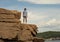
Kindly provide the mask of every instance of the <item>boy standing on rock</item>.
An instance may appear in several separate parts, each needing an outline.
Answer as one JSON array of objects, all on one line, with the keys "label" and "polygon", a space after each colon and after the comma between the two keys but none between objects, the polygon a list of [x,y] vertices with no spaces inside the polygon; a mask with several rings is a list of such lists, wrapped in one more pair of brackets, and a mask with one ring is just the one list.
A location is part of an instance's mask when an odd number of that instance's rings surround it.
[{"label": "boy standing on rock", "polygon": [[24,8],[23,15],[23,23],[27,23],[27,11],[26,10],[28,9]]}]

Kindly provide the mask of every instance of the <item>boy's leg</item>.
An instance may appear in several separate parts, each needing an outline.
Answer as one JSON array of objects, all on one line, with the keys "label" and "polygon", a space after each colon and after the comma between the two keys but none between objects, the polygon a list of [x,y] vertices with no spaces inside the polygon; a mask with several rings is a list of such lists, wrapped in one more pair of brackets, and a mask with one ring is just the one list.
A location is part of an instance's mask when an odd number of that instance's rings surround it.
[{"label": "boy's leg", "polygon": [[27,17],[23,17],[23,23],[27,23]]}]

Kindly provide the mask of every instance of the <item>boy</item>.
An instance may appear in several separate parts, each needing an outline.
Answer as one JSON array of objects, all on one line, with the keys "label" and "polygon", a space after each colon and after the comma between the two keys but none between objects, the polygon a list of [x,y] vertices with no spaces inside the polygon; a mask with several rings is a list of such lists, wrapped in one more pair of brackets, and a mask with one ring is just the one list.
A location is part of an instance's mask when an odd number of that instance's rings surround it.
[{"label": "boy", "polygon": [[27,23],[27,11],[26,10],[28,9],[24,8],[23,15],[23,23]]}]

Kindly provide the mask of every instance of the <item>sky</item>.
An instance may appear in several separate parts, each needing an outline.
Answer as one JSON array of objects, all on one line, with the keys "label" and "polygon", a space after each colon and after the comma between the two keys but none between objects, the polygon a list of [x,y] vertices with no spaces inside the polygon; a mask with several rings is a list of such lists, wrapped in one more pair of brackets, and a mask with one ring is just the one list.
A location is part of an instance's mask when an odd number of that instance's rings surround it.
[{"label": "sky", "polygon": [[[11,10],[17,10],[23,12],[23,9],[26,8],[27,8],[28,16],[28,23],[31,24],[36,24],[38,27],[38,32],[42,32],[51,31],[60,31],[60,0],[0,0],[0,8],[3,8]],[[22,22],[22,18],[21,16],[21,20]]]}]

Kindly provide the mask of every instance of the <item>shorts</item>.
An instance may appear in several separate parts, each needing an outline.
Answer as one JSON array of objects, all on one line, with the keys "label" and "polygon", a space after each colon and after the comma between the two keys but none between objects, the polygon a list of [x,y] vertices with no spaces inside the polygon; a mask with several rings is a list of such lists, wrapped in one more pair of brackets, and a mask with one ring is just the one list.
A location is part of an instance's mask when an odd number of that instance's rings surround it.
[{"label": "shorts", "polygon": [[28,17],[24,16],[22,17],[26,18]]}]

